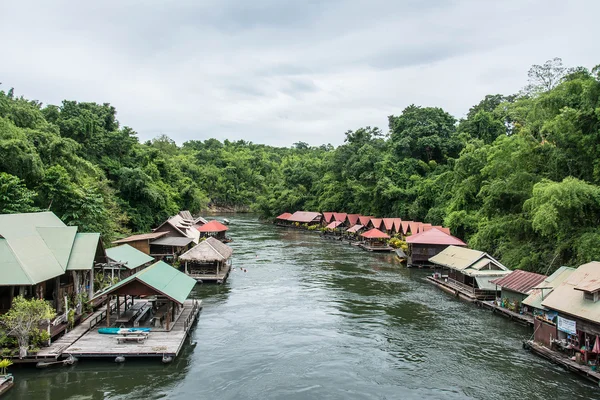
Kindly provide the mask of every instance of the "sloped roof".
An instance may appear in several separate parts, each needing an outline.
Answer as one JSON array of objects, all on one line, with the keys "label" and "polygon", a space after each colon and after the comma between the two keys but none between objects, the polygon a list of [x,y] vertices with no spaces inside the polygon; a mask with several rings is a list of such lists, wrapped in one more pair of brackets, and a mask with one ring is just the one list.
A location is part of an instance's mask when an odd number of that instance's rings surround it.
[{"label": "sloped roof", "polygon": [[297,211],[287,220],[292,222],[307,223],[319,220],[321,216],[321,214],[317,212]]},{"label": "sloped roof", "polygon": [[328,229],[335,229],[339,226],[343,224],[343,222],[341,221],[334,221],[332,222],[325,227]]},{"label": "sloped roof", "polygon": [[333,216],[335,220],[340,222],[344,222],[347,216],[347,213],[338,213],[334,212],[333,215]]},{"label": "sloped roof", "polygon": [[539,309],[545,308],[542,305],[542,301],[559,285],[567,279],[575,269],[570,267],[562,266],[549,276],[535,288],[531,292],[529,296],[523,300],[523,304]]},{"label": "sloped roof", "polygon": [[75,238],[66,270],[91,270],[94,266],[94,261],[97,249],[100,244],[100,233],[77,233]]},{"label": "sloped roof", "polygon": [[420,229],[420,231],[427,231],[431,229],[432,229],[432,224],[428,223],[422,223]]},{"label": "sloped roof", "polygon": [[370,222],[373,226],[373,227],[377,229],[381,228],[381,227],[383,220],[380,218],[371,218]]},{"label": "sloped roof", "polygon": [[159,261],[144,269],[126,278],[95,296],[95,298],[111,294],[120,289],[126,289],[126,286],[134,281],[138,281],[150,289],[156,294],[165,296],[170,299],[182,305],[189,295],[196,283],[194,279],[179,271],[175,268],[161,261]]},{"label": "sloped roof", "polygon": [[135,241],[147,240],[151,240],[159,238],[164,236],[168,234],[168,232],[166,231],[162,231],[160,232],[156,232],[140,234],[133,235],[125,238],[114,241],[111,243],[116,244],[127,243]]},{"label": "sloped roof", "polygon": [[276,219],[283,220],[288,220],[292,215],[291,213],[285,212],[276,217]]},{"label": "sloped roof", "polygon": [[195,221],[194,220],[193,216],[192,216],[190,211],[186,210],[183,210],[181,211],[177,214],[183,218],[183,219],[191,221]]},{"label": "sloped roof", "polygon": [[383,218],[383,223],[386,230],[389,231],[393,230],[394,222],[394,218]]},{"label": "sloped roof", "polygon": [[359,221],[361,225],[366,226],[367,226],[369,222],[373,217],[371,216],[359,216]]},{"label": "sloped roof", "polygon": [[152,245],[160,245],[169,246],[182,247],[186,246],[192,242],[193,242],[193,239],[186,236],[186,237],[171,236],[167,236],[154,240],[149,243]]},{"label": "sloped roof", "polygon": [[488,254],[480,251],[452,245],[450,245],[442,251],[428,260],[435,264],[459,271],[469,276],[486,275],[500,275],[493,270],[490,270],[490,263],[500,271],[504,271],[502,274],[510,272],[508,268]]},{"label": "sloped roof", "polygon": [[333,219],[334,212],[324,212],[322,213],[324,221],[327,223],[331,222]]},{"label": "sloped roof", "polygon": [[368,238],[376,238],[385,239],[390,238],[390,236],[376,228],[374,228],[360,235],[363,237]]},{"label": "sloped roof", "polygon": [[421,233],[407,237],[406,240],[407,243],[416,244],[449,245],[462,246],[466,246],[466,244],[461,240],[451,235],[449,235],[435,228],[429,229],[431,230],[421,232]]},{"label": "sloped roof", "polygon": [[154,258],[142,252],[127,244],[122,245],[118,246],[107,249],[106,250],[107,257],[116,262],[123,263],[125,267],[129,269],[133,269],[137,268],[154,260]]},{"label": "sloped roof", "polygon": [[435,228],[449,235],[451,235],[450,229],[446,227],[440,226],[433,226],[433,228]]},{"label": "sloped roof", "polygon": [[345,232],[351,233],[355,233],[364,228],[364,226],[359,224],[356,224],[354,225]]},{"label": "sloped roof", "polygon": [[168,223],[178,231],[184,236],[192,238],[195,243],[199,243],[199,230],[195,226],[195,221],[192,219],[185,219],[179,214],[170,218],[158,227],[156,230],[160,229],[164,224]]},{"label": "sloped roof", "polygon": [[38,213],[6,214],[0,215],[0,266],[0,285],[33,285],[61,275],[65,272],[77,229],[76,227],[68,227],[55,215],[51,212],[40,212]]},{"label": "sloped roof", "polygon": [[394,231],[398,233],[402,232],[402,226],[401,222],[402,222],[401,218],[393,218],[393,227]]},{"label": "sloped roof", "polygon": [[202,225],[207,223],[208,221],[204,218],[200,216],[194,219],[194,224],[197,225]]},{"label": "sloped roof", "polygon": [[600,302],[594,302],[584,299],[584,293],[576,289],[576,287],[587,282],[600,280],[600,262],[594,261],[580,266],[574,271],[542,301],[542,306],[597,323],[600,323]]},{"label": "sloped roof", "polygon": [[401,221],[402,232],[405,234],[408,233],[409,228],[409,224],[413,222],[411,221]]},{"label": "sloped roof", "polygon": [[420,229],[421,222],[411,221],[409,221],[409,229],[411,233],[413,236],[419,233],[420,231],[419,227]]},{"label": "sloped roof", "polygon": [[547,278],[547,276],[523,270],[514,270],[513,272],[501,278],[492,281],[490,282],[504,289],[523,294],[529,294],[533,288],[537,286]]},{"label": "sloped roof", "polygon": [[359,214],[347,214],[346,219],[348,220],[349,226],[351,226],[356,225],[359,220]]},{"label": "sloped roof", "polygon": [[200,232],[220,232],[227,231],[228,227],[216,220],[213,220],[196,229]]},{"label": "sloped roof", "polygon": [[180,256],[179,259],[186,261],[198,261],[203,262],[224,261],[230,258],[233,252],[232,248],[224,244],[220,241],[210,236],[209,238],[195,246]]}]

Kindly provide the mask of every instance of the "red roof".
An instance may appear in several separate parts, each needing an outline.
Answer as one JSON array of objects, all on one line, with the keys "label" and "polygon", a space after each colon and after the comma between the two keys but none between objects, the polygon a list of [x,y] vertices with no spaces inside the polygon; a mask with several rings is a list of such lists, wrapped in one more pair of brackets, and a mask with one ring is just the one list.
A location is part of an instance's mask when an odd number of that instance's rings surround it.
[{"label": "red roof", "polygon": [[401,221],[402,231],[405,235],[408,232],[409,224],[413,222],[411,221]]},{"label": "red roof", "polygon": [[336,228],[344,222],[338,221],[334,221],[332,222],[325,227],[328,229],[334,229]]},{"label": "red roof", "polygon": [[287,220],[288,218],[292,216],[292,214],[287,212],[282,214],[275,218],[278,219],[283,220]]},{"label": "red roof", "polygon": [[229,228],[218,221],[214,220],[213,220],[202,226],[197,228],[199,232],[218,232],[227,231],[228,229]]},{"label": "red roof", "polygon": [[292,222],[307,223],[320,220],[321,214],[322,213],[315,212],[297,211],[287,220]]},{"label": "red roof", "polygon": [[394,218],[383,218],[383,223],[387,231],[391,231],[393,229],[394,223]]},{"label": "red roof", "polygon": [[421,231],[426,231],[431,229],[432,228],[432,224],[427,223],[423,223],[421,226]]},{"label": "red roof", "polygon": [[326,222],[328,223],[332,221],[334,212],[324,212],[322,213],[325,221]]},{"label": "red roof", "polygon": [[435,228],[443,232],[448,234],[449,235],[451,234],[450,229],[445,227],[439,226],[433,226],[433,228]]},{"label": "red roof", "polygon": [[362,225],[366,226],[373,217],[371,216],[359,216],[359,220]]},{"label": "red roof", "polygon": [[524,294],[527,294],[534,288],[544,281],[547,277],[547,276],[531,272],[520,270],[516,270],[501,278],[489,281],[504,289]]},{"label": "red roof", "polygon": [[393,228],[396,233],[400,233],[402,231],[402,227],[401,222],[402,222],[401,218],[393,218]]},{"label": "red roof", "polygon": [[355,233],[364,228],[364,226],[359,224],[356,224],[354,225],[345,232],[351,233]]},{"label": "red roof", "polygon": [[413,235],[420,233],[420,227],[421,223],[419,222],[409,222],[409,227],[412,234]]},{"label": "red roof", "polygon": [[371,218],[371,220],[370,221],[374,228],[379,229],[381,226],[383,220],[380,218]]},{"label": "red roof", "polygon": [[445,233],[436,228],[429,229],[418,234],[407,237],[406,240],[407,243],[416,244],[449,245],[462,246],[466,246],[466,244],[461,240],[451,235]]},{"label": "red roof", "polygon": [[347,217],[346,217],[349,223],[349,226],[352,226],[357,224],[359,220],[359,214],[348,214]]},{"label": "red roof", "polygon": [[344,222],[346,218],[347,214],[348,213],[335,213],[334,211],[333,215],[335,220],[337,221]]},{"label": "red roof", "polygon": [[360,235],[363,237],[368,238],[379,238],[386,239],[390,238],[390,236],[376,228],[374,228]]}]

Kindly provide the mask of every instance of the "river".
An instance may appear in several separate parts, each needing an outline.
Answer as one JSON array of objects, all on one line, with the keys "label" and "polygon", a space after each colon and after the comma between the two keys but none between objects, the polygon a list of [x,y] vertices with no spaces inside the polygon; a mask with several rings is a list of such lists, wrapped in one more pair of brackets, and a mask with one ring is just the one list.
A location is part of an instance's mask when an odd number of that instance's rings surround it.
[{"label": "river", "polygon": [[197,285],[192,296],[202,299],[204,308],[191,336],[196,346],[188,345],[172,364],[162,365],[159,360],[131,360],[118,365],[109,360],[81,360],[76,366],[39,370],[32,368],[12,368],[17,384],[6,396],[6,400],[27,399],[201,399],[566,399],[591,399],[600,397],[600,389],[522,349],[521,342],[532,334],[530,330],[469,304],[453,298],[422,280],[427,272],[405,269],[389,255],[372,254],[347,245],[320,239],[317,234],[280,228],[259,223],[253,215],[229,216],[235,269],[225,285]]}]

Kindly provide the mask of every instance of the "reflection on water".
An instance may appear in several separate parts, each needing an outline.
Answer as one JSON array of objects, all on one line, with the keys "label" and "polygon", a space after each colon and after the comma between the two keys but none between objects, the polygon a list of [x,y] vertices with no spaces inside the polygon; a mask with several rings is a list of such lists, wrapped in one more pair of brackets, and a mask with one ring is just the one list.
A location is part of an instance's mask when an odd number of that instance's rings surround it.
[{"label": "reflection on water", "polygon": [[73,367],[42,370],[13,368],[18,383],[5,399],[159,399],[163,398],[276,399],[512,399],[581,399],[598,398],[598,390],[576,377],[522,350],[520,342],[531,334],[529,330],[451,297],[422,281],[426,272],[404,268],[389,255],[367,253],[348,245],[319,239],[318,235],[261,224],[251,215],[229,217],[234,250],[234,268],[226,285],[197,285],[193,292],[194,297],[203,299],[204,308],[191,337],[198,345],[188,347],[171,365],[162,365],[159,360],[129,360],[122,366],[109,360],[83,361]]}]

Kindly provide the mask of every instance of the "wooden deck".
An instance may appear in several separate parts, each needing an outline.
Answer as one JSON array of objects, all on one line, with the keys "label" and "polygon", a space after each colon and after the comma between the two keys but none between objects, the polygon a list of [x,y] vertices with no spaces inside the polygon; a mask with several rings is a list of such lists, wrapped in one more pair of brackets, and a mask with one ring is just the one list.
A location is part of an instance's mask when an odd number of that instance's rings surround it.
[{"label": "wooden deck", "polygon": [[372,252],[391,252],[395,250],[395,249],[389,246],[371,246],[365,243],[361,243],[357,245],[364,250]]},{"label": "wooden deck", "polygon": [[435,278],[432,276],[428,276],[426,279],[444,291],[459,298],[472,302],[476,301],[477,299],[475,295],[464,289],[449,282],[445,282],[444,280]]},{"label": "wooden deck", "polygon": [[523,347],[542,357],[547,359],[556,364],[560,365],[570,371],[574,372],[583,377],[595,383],[600,385],[600,373],[596,371],[591,370],[590,366],[579,364],[563,354],[559,352],[551,350],[531,340],[523,342]]},{"label": "wooden deck", "polygon": [[98,334],[99,325],[90,330],[78,340],[63,351],[63,355],[70,355],[80,358],[96,358],[121,356],[126,357],[174,357],[178,355],[182,348],[191,327],[195,321],[201,308],[201,300],[186,300],[182,311],[169,331],[152,329],[147,339],[142,342],[126,342],[118,343],[115,335]]},{"label": "wooden deck", "polygon": [[534,319],[532,315],[520,314],[499,306],[495,304],[491,301],[486,301],[476,300],[476,303],[478,306],[490,309],[494,313],[499,313],[504,316],[519,323],[530,326],[534,326]]},{"label": "wooden deck", "polygon": [[221,283],[219,284],[225,283],[231,271],[231,265],[226,265],[220,272],[219,274],[192,274],[188,273],[187,275],[194,279],[199,283]]}]

